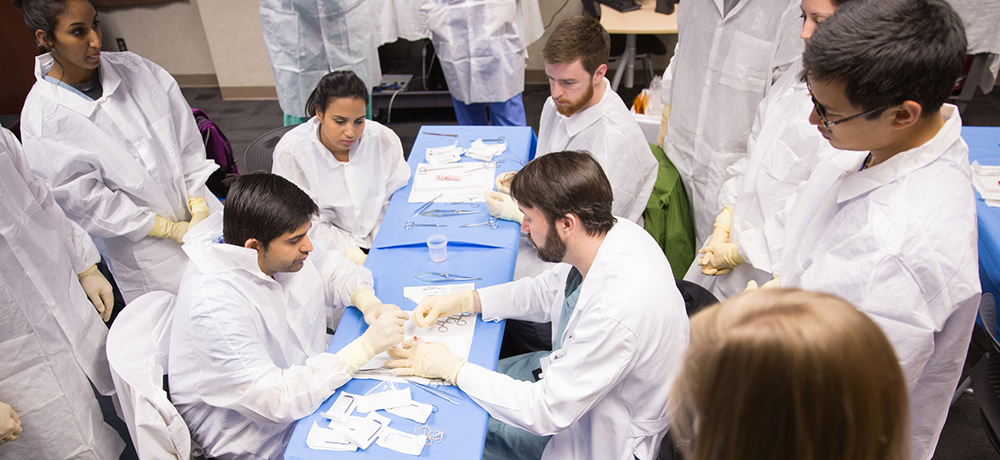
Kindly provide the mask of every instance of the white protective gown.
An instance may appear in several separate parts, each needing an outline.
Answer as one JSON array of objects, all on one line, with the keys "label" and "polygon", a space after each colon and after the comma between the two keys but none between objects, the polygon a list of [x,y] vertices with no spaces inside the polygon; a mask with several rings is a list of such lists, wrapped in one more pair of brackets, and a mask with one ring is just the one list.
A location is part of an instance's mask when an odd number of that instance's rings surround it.
[{"label": "white protective gown", "polygon": [[225,459],[280,459],[296,421],[314,412],[319,405],[352,377],[335,354],[327,353],[325,311],[330,308],[342,309],[350,304],[350,293],[358,286],[372,286],[372,272],[349,261],[338,251],[326,252],[321,242],[317,242],[302,269],[294,273],[278,273],[272,279],[259,270],[256,250],[219,242],[222,231],[222,213],[208,218],[193,229],[184,248],[191,258],[176,304],[169,353],[169,385],[172,401],[188,425],[195,441],[205,448],[206,457]]},{"label": "white protective gown", "polygon": [[972,55],[983,53],[987,53],[986,70],[979,81],[968,82],[979,86],[983,93],[989,93],[993,88],[997,79],[1000,68],[1000,0],[947,0],[961,17],[965,27],[968,46],[967,54]]},{"label": "white protective gown", "polygon": [[176,293],[187,259],[179,244],[171,240],[147,236],[157,214],[174,221],[189,221],[188,197],[205,197],[211,212],[218,212],[222,206],[205,185],[207,179],[219,166],[206,158],[203,141],[190,109],[174,79],[157,64],[131,53],[104,52],[101,57],[102,97],[93,102],[65,88],[42,79],[54,60],[49,54],[37,57],[35,69],[37,80],[26,99],[21,116],[21,127],[25,152],[34,172],[43,178],[67,216],[78,223],[93,237],[103,239],[105,253],[126,302],[155,289]]},{"label": "white protective gown", "polygon": [[[729,242],[738,243],[740,254],[747,261],[723,276],[708,276],[701,273],[702,267],[694,260],[684,280],[694,282],[710,290],[720,301],[742,292],[750,280],[754,280],[760,285],[774,278],[775,274],[780,273],[780,261],[786,210],[794,201],[797,192],[818,165],[835,154],[852,155],[834,149],[809,121],[813,106],[807,87],[799,78],[802,61],[796,61],[779,79],[759,106],[748,146],[748,154],[729,168],[730,177],[723,185],[716,209],[720,212],[725,207],[732,207],[734,211]],[[865,155],[859,152],[852,154],[860,157]]]},{"label": "white protective gown", "polygon": [[20,418],[23,430],[19,438],[0,447],[0,459],[116,459],[125,447],[121,438],[103,419],[99,404],[92,391],[91,382],[102,394],[111,395],[114,389],[105,352],[106,328],[76,276],[101,260],[96,248],[84,230],[66,217],[43,182],[33,175],[18,142],[8,130],[0,129],[0,258],[0,363],[0,400],[10,405]]},{"label": "white protective gown", "polygon": [[439,59],[451,94],[454,98],[467,104],[478,103],[503,102],[523,92],[527,52],[526,47],[542,36],[543,29],[537,0],[422,0],[421,9],[426,14],[432,42]]},{"label": "white protective gown", "polygon": [[377,45],[395,42],[398,38],[414,41],[430,37],[430,32],[427,25],[426,14],[420,10],[420,3],[413,0],[368,0],[371,4],[372,11],[377,17],[375,22]]},{"label": "white protective gown", "polygon": [[272,69],[280,106],[284,113],[304,118],[306,101],[322,77],[333,71],[352,70],[370,88],[378,86],[382,77],[377,49],[377,28],[372,25],[376,17],[369,0],[260,0],[260,13],[263,33]]},{"label": "white protective gown", "polygon": [[935,137],[920,147],[897,154],[885,162],[859,172],[862,161],[853,155],[837,156],[821,165],[800,192],[787,221],[780,282],[783,287],[793,287],[839,295],[869,315],[883,330],[892,344],[904,371],[909,392],[911,460],[926,460],[932,457],[963,367],[981,293],[978,266],[976,209],[966,143],[960,138],[961,122],[957,107],[945,104],[941,113],[949,119]]},{"label": "white protective gown", "polygon": [[664,146],[665,153],[680,173],[690,200],[697,242],[707,241],[719,211],[716,205],[723,182],[728,178],[727,168],[746,155],[747,147],[755,112],[767,89],[793,61],[800,59],[803,49],[803,42],[799,35],[801,31],[800,4],[799,0],[741,0],[724,16],[724,0],[688,2],[678,13],[679,36],[672,63],[674,73],[672,77],[671,110]]},{"label": "white protective gown", "polygon": [[272,172],[286,178],[307,192],[317,204],[320,210],[319,219],[310,231],[310,237],[325,242],[328,248],[345,252],[352,247],[371,247],[392,194],[407,184],[410,176],[410,169],[403,157],[400,140],[392,130],[374,121],[367,120],[363,134],[349,151],[349,162],[341,163],[319,140],[320,120],[313,116],[309,121],[298,126],[284,135],[274,149]]},{"label": "white protective gown", "polygon": [[[645,230],[622,217],[606,236],[581,286],[578,300],[561,339],[562,348],[550,355],[552,360],[541,381],[529,384],[467,362],[457,377],[458,386],[499,421],[538,435],[553,435],[543,452],[542,459],[598,459],[653,458],[667,427],[667,396],[688,344],[689,327],[683,300],[673,283],[668,260]],[[542,322],[552,321],[554,335],[559,325],[569,264],[561,264],[541,275],[479,290],[484,320],[517,319]]]}]

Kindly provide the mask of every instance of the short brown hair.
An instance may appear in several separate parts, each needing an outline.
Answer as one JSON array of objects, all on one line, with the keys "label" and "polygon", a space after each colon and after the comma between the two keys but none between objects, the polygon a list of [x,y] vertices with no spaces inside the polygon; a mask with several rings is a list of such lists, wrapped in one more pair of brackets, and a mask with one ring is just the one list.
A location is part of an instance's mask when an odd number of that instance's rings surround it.
[{"label": "short brown hair", "polygon": [[689,349],[670,396],[671,433],[688,460],[748,460],[773,459],[844,460],[866,459],[903,460],[908,455],[906,431],[908,423],[905,379],[889,340],[873,321],[849,303],[835,296],[792,289],[776,289],[743,293],[692,316]]},{"label": "short brown hair", "polygon": [[575,214],[580,220],[587,234],[592,236],[605,234],[617,223],[612,214],[613,193],[609,180],[598,162],[589,153],[576,151],[562,151],[550,153],[534,159],[515,175],[510,185],[511,195],[523,205],[540,210],[551,224],[569,214]]},{"label": "short brown hair", "polygon": [[592,76],[601,64],[606,64],[609,58],[610,48],[610,36],[597,19],[582,15],[569,18],[558,25],[551,34],[542,51],[543,58],[547,63],[558,64],[568,64],[580,59],[584,69]]}]

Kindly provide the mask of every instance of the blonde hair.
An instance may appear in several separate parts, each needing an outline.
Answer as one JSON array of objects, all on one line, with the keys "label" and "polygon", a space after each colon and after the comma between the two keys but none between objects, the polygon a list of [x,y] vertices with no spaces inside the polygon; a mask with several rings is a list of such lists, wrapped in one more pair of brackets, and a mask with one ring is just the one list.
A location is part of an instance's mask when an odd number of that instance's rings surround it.
[{"label": "blonde hair", "polygon": [[905,381],[891,344],[873,321],[849,303],[835,296],[789,289],[777,289],[744,293],[692,316],[690,344],[682,370],[670,394],[671,432],[687,460],[753,460],[757,459],[820,460],[906,460],[907,403]]}]

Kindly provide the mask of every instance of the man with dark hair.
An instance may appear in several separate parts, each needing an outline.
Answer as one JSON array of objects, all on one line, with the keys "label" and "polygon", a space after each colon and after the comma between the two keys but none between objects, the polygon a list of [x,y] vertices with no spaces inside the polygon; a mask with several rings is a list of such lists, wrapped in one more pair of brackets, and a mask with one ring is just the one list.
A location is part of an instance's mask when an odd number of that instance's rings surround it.
[{"label": "man with dark hair", "polygon": [[537,276],[487,288],[425,298],[411,314],[416,326],[429,327],[440,317],[478,311],[486,321],[513,318],[553,322],[554,352],[534,352],[500,360],[496,373],[454,357],[442,343],[403,342],[403,348],[390,350],[395,374],[447,379],[458,386],[491,414],[483,458],[552,459],[592,459],[653,458],[667,427],[667,394],[688,340],[688,322],[681,296],[673,282],[669,263],[651,236],[635,223],[612,217],[612,188],[599,163],[588,153],[567,151],[541,156],[529,163],[514,178],[510,187],[524,215],[521,230],[528,233],[542,260],[563,262]]},{"label": "man with dark hair", "polygon": [[[328,251],[318,242],[314,248],[307,234],[318,208],[306,193],[287,180],[274,174],[244,174],[232,185],[223,213],[213,215],[188,231],[183,249],[191,258],[176,301],[169,353],[169,386],[173,402],[188,425],[195,441],[205,448],[208,458],[242,458],[252,453],[255,458],[280,459],[295,421],[312,413],[373,356],[401,342],[407,314],[394,305],[383,305],[374,297],[372,275],[365,267],[356,265],[338,251]],[[325,311],[341,310],[352,303],[362,310],[370,327],[363,335],[335,354],[327,353]]]},{"label": "man with dark hair", "polygon": [[868,314],[881,327],[893,345],[905,373],[910,400],[910,460],[926,460],[932,457],[962,370],[980,298],[975,203],[966,144],[961,139],[961,119],[956,107],[945,102],[965,60],[966,40],[961,19],[944,0],[881,0],[848,2],[815,29],[803,57],[803,75],[816,106],[809,119],[834,148],[868,153],[865,157],[846,151],[819,166],[801,191],[788,216],[783,244],[780,285],[836,294]]}]

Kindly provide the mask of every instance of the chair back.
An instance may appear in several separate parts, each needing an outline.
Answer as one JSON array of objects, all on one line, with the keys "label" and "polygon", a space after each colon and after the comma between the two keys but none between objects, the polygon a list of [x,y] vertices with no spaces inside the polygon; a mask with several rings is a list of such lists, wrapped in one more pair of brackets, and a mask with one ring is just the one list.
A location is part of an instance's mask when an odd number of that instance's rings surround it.
[{"label": "chair back", "polygon": [[991,293],[987,292],[982,294],[981,302],[979,308],[979,314],[985,329],[991,338],[996,351],[1000,352],[1000,343],[997,338],[997,310],[995,297]]},{"label": "chair back", "polygon": [[120,314],[109,332],[107,340],[107,353],[114,384],[118,394],[122,414],[139,457],[146,458],[188,460],[192,459],[192,441],[187,425],[171,402],[163,387],[164,377],[168,371],[168,354],[175,296],[167,292],[155,291],[135,299]]},{"label": "chair back", "polygon": [[272,155],[276,145],[283,135],[298,125],[289,125],[272,130],[259,137],[250,144],[245,152],[244,157],[245,168],[247,172],[271,172],[273,159]]}]

